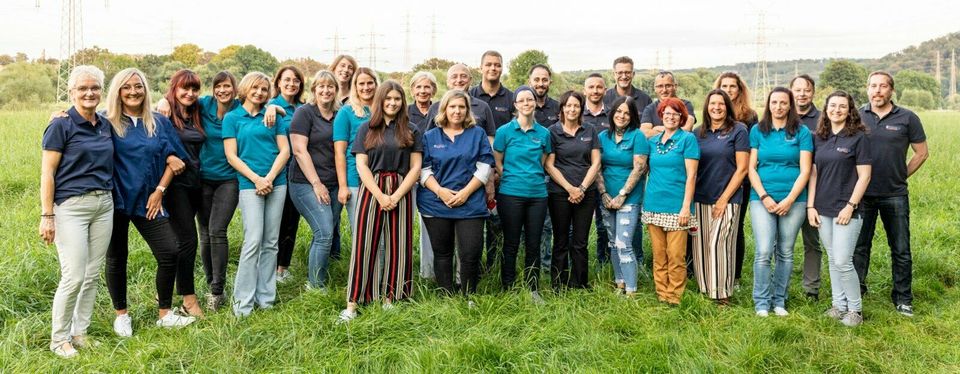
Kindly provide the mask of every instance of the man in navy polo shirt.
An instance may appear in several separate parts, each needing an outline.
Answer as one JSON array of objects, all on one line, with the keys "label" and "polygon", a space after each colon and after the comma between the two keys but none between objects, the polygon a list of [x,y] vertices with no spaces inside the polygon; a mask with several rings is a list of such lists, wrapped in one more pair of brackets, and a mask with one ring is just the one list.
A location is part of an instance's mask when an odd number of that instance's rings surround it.
[{"label": "man in navy polo shirt", "polygon": [[[584,83],[584,95],[586,101],[582,115],[583,124],[595,127],[597,134],[610,128],[610,123],[609,114],[604,103],[604,99],[606,90],[604,78],[598,73],[592,73],[586,79]],[[596,196],[598,202],[595,214],[595,224],[597,235],[596,252],[599,265],[609,262],[609,252],[608,247],[609,239],[607,230],[603,229],[603,224],[601,212],[603,208],[599,192]]]},{"label": "man in navy polo shirt", "polygon": [[468,92],[471,97],[482,100],[488,104],[493,112],[494,119],[497,127],[509,122],[513,119],[514,105],[514,100],[512,91],[504,87],[500,79],[503,71],[501,53],[491,50],[484,53],[481,58],[481,84],[473,87]]},{"label": "man in navy polo shirt", "polygon": [[[806,296],[814,300],[818,299],[821,280],[822,251],[820,245],[818,229],[810,225],[805,219],[801,227],[804,250],[804,256],[802,282]],[[815,133],[820,116],[820,112],[812,101],[815,95],[815,82],[809,75],[803,74],[793,78],[790,82],[789,86],[794,96],[794,103],[802,123],[809,129],[811,133]]]},{"label": "man in navy polo shirt", "polygon": [[[661,71],[656,76],[654,82],[654,86],[658,99],[646,106],[641,112],[640,129],[645,135],[648,138],[663,132],[662,120],[657,113],[657,107],[661,100],[672,97],[676,98],[677,85],[672,72],[666,71]],[[685,105],[689,115],[686,122],[682,127],[685,131],[692,131],[693,127],[697,121],[692,103],[686,99],[681,99]]]},{"label": "man in navy polo shirt", "polygon": [[535,119],[543,127],[548,128],[558,121],[560,108],[558,102],[548,96],[549,91],[552,80],[552,73],[549,67],[543,64],[537,64],[530,68],[528,75],[528,84],[533,90],[536,98]]},{"label": "man in navy polo shirt", "polygon": [[634,102],[638,113],[642,113],[643,109],[652,102],[651,97],[646,93],[633,85],[633,80],[635,75],[634,68],[634,62],[630,57],[622,56],[615,59],[613,63],[613,71],[615,79],[615,86],[606,91],[603,98],[603,102],[607,106],[611,105],[613,101],[622,96],[630,96],[634,98]]},{"label": "man in navy polo shirt", "polygon": [[[894,80],[889,73],[879,71],[869,74],[867,88],[869,103],[860,108],[860,115],[867,128],[874,168],[871,179],[862,202],[863,208],[863,223],[854,254],[854,265],[859,277],[862,292],[867,293],[866,281],[875,229],[877,216],[882,220],[892,258],[892,301],[899,313],[909,317],[913,316],[912,299],[912,258],[910,244],[908,183],[907,179],[917,171],[928,157],[928,149],[922,125],[916,113],[893,104]],[[914,153],[910,160],[905,160],[908,146]]]}]

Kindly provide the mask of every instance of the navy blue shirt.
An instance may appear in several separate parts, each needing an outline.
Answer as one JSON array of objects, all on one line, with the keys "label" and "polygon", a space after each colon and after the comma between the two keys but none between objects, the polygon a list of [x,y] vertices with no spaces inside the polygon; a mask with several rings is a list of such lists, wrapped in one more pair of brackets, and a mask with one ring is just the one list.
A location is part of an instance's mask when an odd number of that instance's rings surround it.
[{"label": "navy blue shirt", "polygon": [[805,114],[799,115],[801,123],[809,129],[811,133],[815,133],[818,125],[821,113],[816,107],[815,105],[811,104],[810,110]]},{"label": "navy blue shirt", "polygon": [[384,127],[382,134],[383,143],[374,148],[366,149],[364,142],[370,131],[369,122],[365,122],[359,128],[351,150],[353,154],[367,154],[367,167],[374,173],[383,171],[399,173],[402,179],[409,172],[411,152],[423,153],[421,133],[416,126],[408,125],[412,133],[413,143],[406,147],[400,148],[395,135],[396,123],[390,124]]},{"label": "navy blue shirt", "polygon": [[[703,204],[712,204],[716,203],[736,171],[736,152],[744,152],[749,154],[750,148],[748,130],[744,124],[737,122],[734,127],[726,131],[708,129],[705,137],[701,137],[699,127],[693,131],[696,136],[700,150],[700,159],[697,171],[696,187],[694,197],[695,202]],[[729,198],[728,203],[738,203],[742,201],[742,188],[737,188],[735,193]]]},{"label": "navy blue shirt", "polygon": [[544,124],[552,124],[558,121],[559,119],[560,106],[558,101],[546,96],[543,106],[536,106],[534,115],[537,123]]},{"label": "navy blue shirt", "polygon": [[871,158],[874,166],[871,179],[864,196],[880,197],[903,196],[908,194],[906,155],[908,147],[912,144],[925,142],[926,138],[924,130],[918,116],[909,110],[895,105],[891,111],[884,117],[880,118],[871,110],[869,103],[860,109],[861,120],[868,129],[867,136],[870,140]]},{"label": "navy blue shirt", "polygon": [[[663,125],[662,120],[657,113],[657,108],[660,102],[659,98],[645,107],[641,113],[641,118],[640,123],[651,123],[655,127]],[[681,99],[686,106],[689,117],[693,117],[694,123],[697,123],[697,120],[692,103],[686,99]],[[685,124],[681,124],[683,127]]]},{"label": "navy blue shirt", "polygon": [[[153,136],[148,136],[142,118],[137,118],[135,123],[125,115],[120,118],[127,125],[124,137],[113,134],[115,172],[113,193],[114,209],[129,216],[146,217],[146,206],[150,195],[155,191],[165,170],[167,156],[177,153],[175,149],[175,143],[179,142],[178,135],[171,122],[159,113],[153,113],[156,128]],[[157,217],[167,217],[167,211],[161,210]]]},{"label": "navy blue shirt", "polygon": [[432,105],[428,108],[428,115],[421,112],[416,103],[413,103],[408,106],[407,111],[408,118],[410,124],[416,126],[422,130],[425,130],[425,126],[427,125],[426,120],[428,118],[429,110]]},{"label": "navy blue shirt", "polygon": [[513,92],[507,89],[501,84],[499,90],[492,96],[488,94],[483,90],[481,85],[475,86],[469,89],[468,94],[472,97],[483,101],[488,104],[492,111],[495,124],[497,128],[511,121],[514,113],[514,97]]},{"label": "navy blue shirt", "polygon": [[96,114],[97,125],[92,124],[79,114],[76,108],[72,107],[66,111],[67,117],[53,119],[44,132],[42,139],[42,150],[60,152],[61,158],[54,176],[54,204],[60,204],[68,198],[96,190],[112,190],[113,184],[114,162],[113,157],[114,149],[110,122],[100,114]]},{"label": "navy blue shirt", "polygon": [[[634,103],[638,113],[643,113],[643,110],[652,102],[652,98],[648,94],[636,87],[631,85],[631,92],[630,96],[634,99]],[[609,89],[604,93],[603,102],[605,107],[610,107],[616,99],[622,96],[617,91],[615,87]]]},{"label": "navy blue shirt", "polygon": [[[564,131],[562,123],[558,122],[549,127],[552,152],[554,156],[554,165],[560,172],[567,182],[576,187],[582,184],[592,163],[591,156],[593,150],[602,148],[596,130],[593,126],[580,126],[573,136]],[[548,187],[548,193],[566,193],[562,186],[551,178]],[[597,189],[594,182],[588,187],[588,191]]]},{"label": "navy blue shirt", "polygon": [[[456,191],[465,188],[474,177],[473,175],[477,169],[477,162],[493,166],[494,160],[491,147],[484,130],[476,126],[466,129],[452,140],[439,128],[430,129],[423,137],[423,171],[429,169],[440,186]],[[486,205],[485,192],[482,187],[473,192],[464,204],[454,208],[447,207],[435,193],[420,185],[417,196],[417,202],[420,213],[428,217],[463,219],[486,217],[489,213]]]},{"label": "navy blue shirt", "polygon": [[[498,127],[488,104],[481,100],[471,97],[470,101],[471,113],[475,120],[477,126],[484,130],[487,136],[491,137],[495,136]],[[425,119],[419,126],[422,133],[437,127],[435,120],[439,110],[439,102],[432,104]]]},{"label": "navy blue shirt", "polygon": [[[316,173],[321,183],[328,189],[335,189],[339,186],[335,167],[333,142],[332,137],[333,131],[332,118],[324,118],[316,104],[308,104],[301,107],[295,112],[291,121],[289,133],[307,137],[307,151],[311,158]],[[291,182],[304,183],[310,183],[304,174],[291,149],[291,158],[288,175]]]},{"label": "navy blue shirt", "polygon": [[605,130],[609,130],[610,126],[609,111],[605,105],[598,114],[593,114],[588,108],[584,107],[582,116],[582,120],[583,124],[588,125],[595,127],[597,133],[601,132]]},{"label": "navy blue shirt", "polygon": [[[816,193],[813,204],[819,214],[828,217],[837,217],[840,211],[845,208],[851,197],[858,178],[856,167],[860,165],[871,165],[870,144],[866,135],[861,132],[851,135],[847,135],[843,132],[836,134],[831,133],[827,139],[822,139],[818,136],[814,136],[814,162],[817,170]],[[859,216],[859,212],[855,212],[854,218]]]}]

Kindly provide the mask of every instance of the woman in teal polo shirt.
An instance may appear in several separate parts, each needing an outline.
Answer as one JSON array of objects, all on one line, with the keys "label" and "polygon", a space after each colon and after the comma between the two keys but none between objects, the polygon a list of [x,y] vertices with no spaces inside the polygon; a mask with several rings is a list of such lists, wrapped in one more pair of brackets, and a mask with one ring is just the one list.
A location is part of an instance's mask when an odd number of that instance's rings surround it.
[{"label": "woman in teal polo shirt", "polygon": [[[786,308],[787,291],[792,265],[794,242],[805,217],[806,187],[811,168],[813,145],[812,137],[808,129],[800,123],[799,117],[793,105],[794,101],[792,91],[778,86],[769,95],[762,120],[749,133],[751,151],[748,169],[750,183],[753,189],[749,208],[755,241],[754,278],[753,297],[757,316],[766,317],[771,307],[777,316],[788,316]],[[771,269],[771,260],[776,255],[776,269]]]},{"label": "woman in teal polo shirt", "polygon": [[693,134],[682,129],[680,125],[686,123],[688,115],[685,103],[677,98],[668,98],[658,103],[657,114],[662,118],[664,131],[649,139],[649,163],[650,175],[647,183],[642,214],[642,222],[646,224],[650,235],[652,245],[654,282],[658,299],[671,305],[679,305],[687,278],[687,271],[685,259],[688,236],[688,229],[696,227],[697,222],[691,218],[694,209],[693,198],[700,154],[697,140]]},{"label": "woman in teal polo shirt", "polygon": [[279,227],[286,191],[286,164],[289,157],[289,143],[287,139],[288,116],[280,119],[275,126],[269,127],[263,124],[263,117],[270,90],[270,77],[260,72],[250,72],[241,80],[238,92],[242,105],[225,116],[223,122],[223,133],[225,153],[229,163],[237,170],[239,183],[239,202],[244,228],[244,238],[234,286],[234,315],[246,316],[251,313],[255,304],[261,308],[271,308],[276,297],[276,258]]},{"label": "woman in teal polo shirt", "polygon": [[[280,107],[285,110],[287,118],[292,118],[296,110],[303,105],[302,97],[305,85],[304,75],[296,66],[288,65],[280,68],[274,76],[273,85],[273,98],[269,103]],[[277,281],[282,283],[290,279],[290,274],[287,270],[291,262],[301,215],[292,201],[288,193],[284,205],[280,226],[277,261]]]},{"label": "woman in teal polo shirt", "polygon": [[380,80],[375,72],[369,68],[362,67],[357,70],[353,77],[348,103],[340,108],[335,117],[333,125],[333,138],[335,150],[335,161],[339,186],[337,200],[346,207],[352,233],[356,227],[356,214],[357,192],[360,185],[359,175],[357,171],[355,155],[348,150],[353,149],[353,143],[360,125],[370,120],[370,108]]},{"label": "woman in teal polo shirt", "polygon": [[603,206],[601,210],[604,225],[611,240],[608,246],[613,264],[613,273],[617,288],[630,297],[637,291],[637,267],[638,257],[634,252],[643,248],[633,248],[634,239],[630,236],[643,232],[636,230],[641,203],[643,198],[643,176],[646,170],[649,147],[643,134],[639,129],[640,116],[631,96],[621,96],[612,103],[613,112],[612,129],[601,131],[598,137],[601,148],[601,160],[602,172],[599,176],[598,186]]},{"label": "woman in teal polo shirt", "polygon": [[551,151],[550,135],[547,129],[535,122],[534,115],[536,101],[533,90],[526,86],[520,86],[515,93],[514,105],[517,111],[517,117],[499,128],[496,133],[493,146],[497,169],[502,177],[499,192],[496,200],[503,227],[503,254],[501,270],[501,282],[504,289],[511,288],[516,278],[516,258],[522,232],[524,234],[526,252],[524,256],[524,279],[531,292],[534,303],[543,303],[538,291],[540,267],[539,252],[544,222],[547,212],[547,192],[544,166],[545,158]]}]

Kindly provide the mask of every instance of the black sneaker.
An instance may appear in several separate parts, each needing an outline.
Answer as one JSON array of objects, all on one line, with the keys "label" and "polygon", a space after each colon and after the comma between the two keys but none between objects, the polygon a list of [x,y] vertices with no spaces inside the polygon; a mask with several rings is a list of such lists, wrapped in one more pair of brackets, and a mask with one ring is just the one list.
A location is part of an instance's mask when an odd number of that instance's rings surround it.
[{"label": "black sneaker", "polygon": [[806,292],[805,295],[810,301],[818,301],[819,297],[819,294],[815,292]]},{"label": "black sneaker", "polygon": [[896,306],[896,308],[897,312],[907,317],[912,317],[914,316],[913,312],[912,307],[911,305],[904,304],[900,304]]}]

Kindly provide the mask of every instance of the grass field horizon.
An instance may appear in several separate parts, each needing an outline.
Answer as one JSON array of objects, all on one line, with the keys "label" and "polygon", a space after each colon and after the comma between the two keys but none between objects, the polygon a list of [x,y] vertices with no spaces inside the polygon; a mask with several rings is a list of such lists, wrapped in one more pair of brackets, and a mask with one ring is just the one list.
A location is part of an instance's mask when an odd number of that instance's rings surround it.
[{"label": "grass field horizon", "polygon": [[[696,284],[688,284],[680,307],[672,308],[657,302],[650,277],[641,277],[639,296],[631,300],[614,294],[608,281],[610,271],[589,273],[593,289],[554,293],[543,276],[544,305],[533,305],[522,289],[500,292],[497,273],[484,276],[472,310],[461,297],[444,297],[434,290],[435,284],[416,278],[414,297],[387,312],[376,304],[361,308],[360,318],[344,326],[334,322],[343,306],[349,252],[331,265],[330,292],[304,291],[306,255],[311,233],[302,221],[291,271],[296,279],[279,287],[278,304],[271,310],[257,310],[250,318],[236,319],[227,307],[181,330],[155,328],[154,258],[132,226],[129,265],[129,301],[135,336],[118,339],[112,331],[113,313],[102,275],[90,335],[103,344],[70,360],[59,359],[49,351],[50,307],[60,272],[55,247],[44,245],[38,238],[40,139],[50,111],[42,110],[0,113],[0,242],[7,243],[0,252],[0,372],[454,372],[842,372],[861,373],[960,372],[960,292],[956,289],[960,268],[956,247],[960,246],[960,112],[921,112],[932,156],[910,182],[915,318],[897,315],[890,302],[890,255],[879,222],[869,277],[870,292],[864,296],[864,325],[849,329],[821,315],[830,305],[829,278],[824,257],[820,301],[807,301],[799,284],[803,249],[796,249],[786,317],[755,318],[751,299],[753,242],[749,231],[743,280],[729,307],[719,307],[697,293]],[[242,233],[238,213],[229,230],[231,252],[227,291],[230,295]],[[196,273],[198,295],[207,292],[199,260]],[[648,274],[650,251],[648,243],[643,250]],[[591,271],[596,265],[591,244]]]}]

